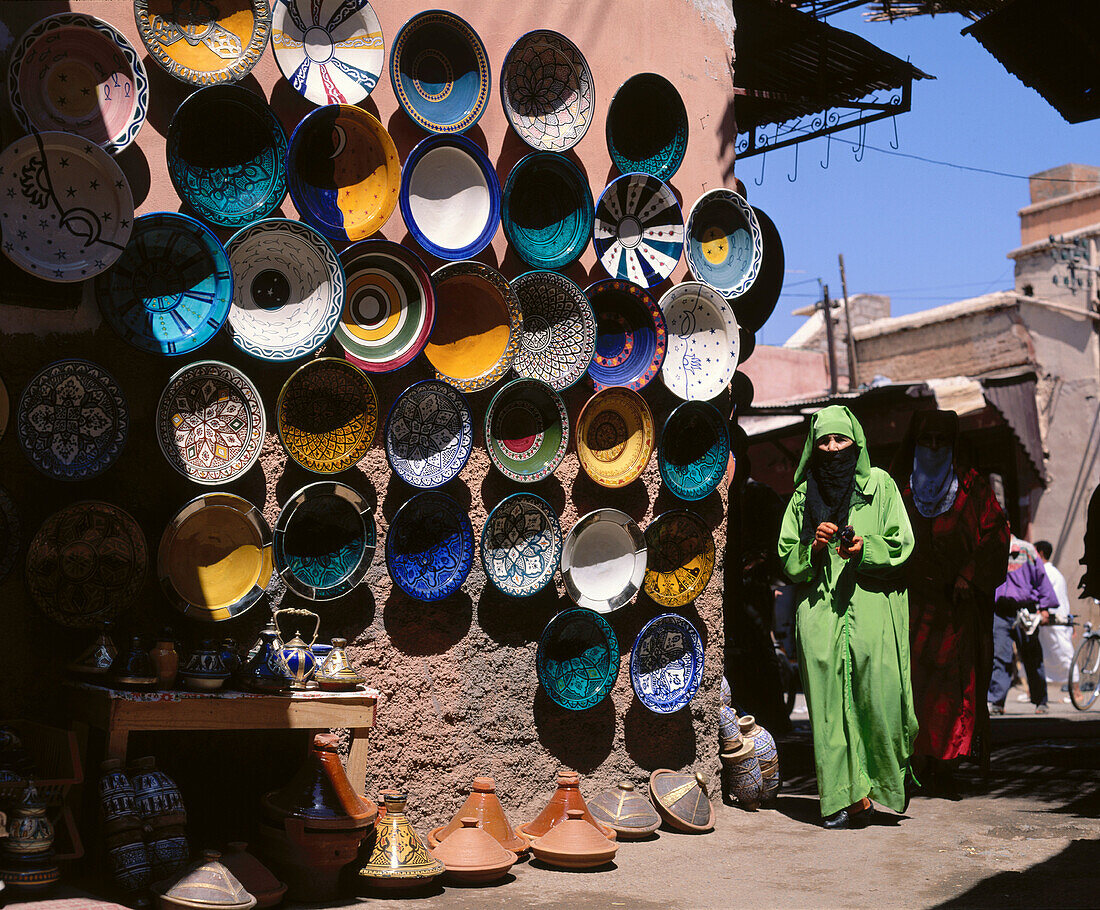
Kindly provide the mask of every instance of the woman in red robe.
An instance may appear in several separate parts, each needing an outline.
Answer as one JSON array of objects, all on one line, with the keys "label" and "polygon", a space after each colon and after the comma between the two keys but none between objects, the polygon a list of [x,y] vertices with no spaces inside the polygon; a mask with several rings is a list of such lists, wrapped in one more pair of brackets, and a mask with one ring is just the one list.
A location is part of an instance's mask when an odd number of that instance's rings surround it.
[{"label": "woman in red robe", "polygon": [[895,463],[895,477],[903,496],[915,537],[915,549],[906,567],[909,592],[912,683],[919,730],[914,748],[917,776],[927,788],[954,795],[953,772],[961,758],[974,759],[987,771],[989,750],[989,720],[986,697],[992,666],[992,620],[995,588],[1005,579],[1009,540],[1008,522],[986,480],[975,470],[961,465],[957,456],[958,416],[950,410],[916,411]]}]

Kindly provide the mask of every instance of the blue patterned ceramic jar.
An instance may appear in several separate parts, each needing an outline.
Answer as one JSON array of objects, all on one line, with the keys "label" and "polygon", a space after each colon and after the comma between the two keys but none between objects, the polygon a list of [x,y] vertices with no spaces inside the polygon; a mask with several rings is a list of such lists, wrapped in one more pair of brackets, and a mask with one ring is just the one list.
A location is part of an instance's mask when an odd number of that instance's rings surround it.
[{"label": "blue patterned ceramic jar", "polygon": [[738,723],[739,719],[734,709],[724,704],[720,710],[719,734],[723,752],[732,751],[740,746],[742,738]]},{"label": "blue patterned ceramic jar", "polygon": [[135,760],[130,769],[130,778],[133,783],[137,808],[145,823],[155,829],[185,826],[187,817],[181,794],[176,784],[168,775],[156,768],[154,756],[147,756]]},{"label": "blue patterned ceramic jar", "polygon": [[777,758],[777,748],[773,737],[766,729],[756,723],[754,716],[746,715],[738,719],[738,724],[742,735],[746,740],[751,739],[755,742],[757,759],[764,762]]},{"label": "blue patterned ceramic jar", "polygon": [[122,891],[129,893],[141,891],[149,887],[153,880],[152,865],[149,852],[139,833],[130,832],[114,837],[107,837],[106,850],[107,867],[112,878]]},{"label": "blue patterned ceramic jar", "polygon": [[739,749],[731,753],[724,753],[720,755],[723,766],[725,798],[736,803],[748,811],[756,811],[764,797],[762,773],[755,752],[755,744],[746,738]]},{"label": "blue patterned ceramic jar", "polygon": [[109,759],[101,763],[101,775],[98,785],[103,830],[108,835],[128,830],[141,830],[142,823],[136,803],[135,791],[132,783],[122,768],[122,761],[118,759]]}]

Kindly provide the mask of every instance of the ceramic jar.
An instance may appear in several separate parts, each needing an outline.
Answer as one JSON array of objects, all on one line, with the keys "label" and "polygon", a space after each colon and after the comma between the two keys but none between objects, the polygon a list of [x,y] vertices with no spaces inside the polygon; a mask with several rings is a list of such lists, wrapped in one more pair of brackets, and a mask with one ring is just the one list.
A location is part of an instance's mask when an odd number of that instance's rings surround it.
[{"label": "ceramic jar", "polygon": [[185,868],[190,858],[190,848],[183,827],[170,827],[157,829],[147,845],[154,881],[160,881],[175,875]]},{"label": "ceramic jar", "polygon": [[212,640],[204,640],[199,647],[191,653],[180,672],[180,676],[187,687],[199,691],[211,691],[221,689],[230,675],[223,662],[218,649]]},{"label": "ceramic jar", "polygon": [[385,798],[386,815],[375,825],[375,839],[368,860],[359,870],[359,875],[369,883],[382,888],[415,888],[429,883],[444,871],[444,864],[429,852],[405,814],[406,799],[403,793],[388,793]]},{"label": "ceramic jar", "polygon": [[713,829],[713,808],[710,801],[706,778],[698,773],[675,771],[667,769],[658,769],[651,774],[649,787],[651,800],[662,820],[677,830],[690,833],[700,833]]},{"label": "ceramic jar", "polygon": [[[316,680],[319,687],[324,690],[331,691],[348,691],[358,689],[366,682],[350,665],[346,651],[347,640],[342,638],[334,638],[329,653],[320,664],[316,672]],[[316,655],[316,644],[312,649]]]},{"label": "ceramic jar", "polygon": [[[286,673],[291,689],[305,689],[314,676],[317,668],[317,658],[311,650],[319,631],[320,617],[311,611],[294,608],[276,610],[274,617],[276,627],[285,642],[279,652],[278,666]],[[312,634],[308,644],[303,638],[296,626],[294,637],[286,641],[283,629],[279,624],[281,619],[296,619],[300,623],[309,621],[312,625]]]},{"label": "ceramic jar", "polygon": [[149,651],[149,656],[154,667],[157,678],[157,688],[161,690],[169,690],[174,689],[179,670],[179,655],[176,649],[170,630],[166,630],[158,639],[154,648]]},{"label": "ceramic jar", "polygon": [[184,827],[187,819],[186,812],[180,791],[174,782],[168,775],[156,768],[154,756],[147,756],[135,760],[131,766],[129,776],[134,788],[136,806],[145,824],[154,829],[176,827]]},{"label": "ceramic jar", "polygon": [[127,651],[119,654],[111,664],[110,675],[112,682],[120,687],[129,689],[146,690],[155,688],[158,681],[156,671],[147,651],[143,646],[139,636],[133,636]]},{"label": "ceramic jar", "polygon": [[737,751],[720,754],[725,780],[725,795],[728,800],[736,803],[748,811],[756,811],[763,799],[763,780],[758,760],[755,754],[755,743],[746,737]]},{"label": "ceramic jar", "polygon": [[240,684],[247,689],[260,692],[280,692],[289,688],[289,679],[279,664],[279,655],[282,644],[272,622],[259,633],[259,638],[240,673]]},{"label": "ceramic jar", "polygon": [[719,727],[720,751],[724,752],[733,751],[739,748],[742,737],[738,722],[739,718],[733,709],[724,705],[720,710]]},{"label": "ceramic jar", "polygon": [[517,854],[506,849],[493,837],[480,827],[478,817],[465,816],[460,819],[460,827],[443,839],[442,843],[431,851],[432,855],[444,864],[448,878],[457,883],[470,884],[479,884],[497,880],[503,877],[517,860]]},{"label": "ceramic jar", "polygon": [[220,861],[220,852],[207,850],[200,861],[189,869],[175,882],[163,890],[159,886],[161,910],[195,910],[202,907],[211,910],[251,910],[258,902]]},{"label": "ceramic jar", "polygon": [[60,870],[53,858],[52,850],[44,852],[24,855],[9,853],[0,853],[0,883],[13,890],[15,898],[47,890],[60,879]]},{"label": "ceramic jar", "polygon": [[11,855],[19,855],[44,854],[51,850],[54,839],[54,829],[46,814],[46,808],[43,803],[29,804],[22,804],[12,809],[7,826],[7,836],[4,840],[3,847],[4,851]]},{"label": "ceramic jar", "polygon": [[596,819],[616,832],[620,840],[632,840],[642,838],[654,832],[660,827],[661,819],[649,801],[635,790],[634,784],[629,781],[622,781],[614,788],[603,792],[588,802],[589,810]]},{"label": "ceramic jar", "polygon": [[532,852],[536,858],[550,865],[567,869],[590,869],[609,863],[613,858],[618,848],[618,844],[610,842],[585,820],[583,810],[569,809],[565,820],[552,828],[548,833],[532,842]]},{"label": "ceramic jar", "polygon": [[153,880],[151,858],[139,832],[127,831],[116,835],[108,836],[105,841],[106,864],[111,877],[121,890],[130,893],[140,892],[149,887]]},{"label": "ceramic jar", "polygon": [[226,671],[230,674],[230,678],[235,677],[241,668],[242,663],[236,641],[232,638],[227,637],[223,639],[218,648],[218,652]]},{"label": "ceramic jar", "polygon": [[119,759],[109,759],[101,762],[101,774],[98,784],[98,789],[102,823],[104,834],[108,836],[127,831],[141,831],[143,824],[137,805],[134,788]]},{"label": "ceramic jar", "polygon": [[542,812],[532,821],[522,825],[517,829],[520,834],[532,841],[547,834],[554,826],[564,821],[570,808],[581,811],[583,819],[595,827],[610,840],[618,839],[615,831],[597,821],[590,813],[579,788],[579,773],[572,771],[564,770],[559,773],[557,780],[557,789]]},{"label": "ceramic jar", "polygon": [[110,634],[113,623],[103,623],[94,641],[68,666],[69,672],[94,677],[102,677],[108,674],[115,659],[118,655],[118,650],[113,641]]},{"label": "ceramic jar", "polygon": [[732,697],[731,688],[727,678],[723,676],[721,682],[721,703],[722,707],[731,707]]},{"label": "ceramic jar", "polygon": [[745,740],[751,739],[755,745],[755,752],[763,780],[762,802],[769,803],[777,797],[781,782],[780,778],[778,752],[774,739],[768,731],[756,722],[752,715],[746,715],[739,720],[739,725],[742,736]]},{"label": "ceramic jar", "polygon": [[275,906],[282,900],[287,890],[287,885],[279,880],[261,861],[247,851],[247,842],[230,842],[221,856],[221,862],[257,900],[257,910]]},{"label": "ceramic jar", "polygon": [[510,823],[495,792],[495,782],[492,777],[480,776],[474,778],[471,791],[463,805],[447,825],[430,831],[428,835],[429,844],[433,848],[438,847],[442,841],[462,827],[463,817],[474,817],[477,826],[494,838],[503,848],[518,854],[525,854],[529,849],[529,841],[517,833]]}]

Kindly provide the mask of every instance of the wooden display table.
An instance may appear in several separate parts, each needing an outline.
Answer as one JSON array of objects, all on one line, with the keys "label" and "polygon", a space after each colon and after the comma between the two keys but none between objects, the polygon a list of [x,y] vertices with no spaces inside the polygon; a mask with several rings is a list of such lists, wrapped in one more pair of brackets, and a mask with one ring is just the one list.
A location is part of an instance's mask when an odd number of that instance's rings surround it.
[{"label": "wooden display table", "polygon": [[107,736],[106,757],[126,760],[129,734],[134,731],[213,731],[287,729],[326,730],[332,728],[348,728],[352,737],[346,765],[348,776],[357,792],[362,792],[366,777],[369,731],[375,721],[378,692],[372,689],[344,692],[307,691],[284,695],[220,691],[205,693],[187,691],[137,692],[111,689],[84,683],[70,683],[68,693],[75,719],[105,731]]}]

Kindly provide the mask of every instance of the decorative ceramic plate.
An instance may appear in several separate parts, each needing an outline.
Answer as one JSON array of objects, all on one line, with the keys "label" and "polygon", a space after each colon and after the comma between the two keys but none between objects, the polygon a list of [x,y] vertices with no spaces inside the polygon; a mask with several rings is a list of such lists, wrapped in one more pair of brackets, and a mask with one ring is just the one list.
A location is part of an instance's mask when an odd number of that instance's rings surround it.
[{"label": "decorative ceramic plate", "polygon": [[215,235],[195,218],[172,212],[156,212],[136,218],[131,239],[115,267],[95,280],[94,291],[102,316],[125,341],[144,352],[171,356],[192,353],[216,335],[228,317],[234,284],[227,252]]},{"label": "decorative ceramic plate", "polygon": [[776,227],[768,215],[754,206],[752,210],[760,227],[763,247],[762,262],[757,278],[743,294],[732,302],[738,323],[748,331],[755,332],[764,325],[774,310],[782,290],[785,273],[785,258],[782,240]]},{"label": "decorative ceramic plate", "polygon": [[703,193],[691,208],[685,227],[685,253],[689,267],[696,279],[709,285],[728,298],[739,296],[749,289],[759,274],[763,258],[763,241],[759,223],[751,206],[739,194],[727,189],[719,188]]},{"label": "decorative ceramic plate", "polygon": [[369,96],[377,83],[385,64],[385,53],[382,29],[377,16],[368,0],[344,0],[324,6],[317,0],[275,0],[272,27],[272,46],[276,62],[285,79],[308,100],[318,105],[333,104],[358,104]]},{"label": "decorative ceramic plate", "polygon": [[657,178],[647,174],[631,173],[618,178],[606,187],[596,207],[593,236],[594,247],[601,264],[611,277],[630,281],[645,288],[650,288],[669,278],[679,261],[683,246],[683,220],[676,198],[669,187]]},{"label": "decorative ceramic plate", "polygon": [[234,285],[233,300],[228,319],[229,332],[234,343],[248,354],[266,360],[287,362],[314,352],[332,335],[343,309],[345,290],[344,272],[337,254],[321,234],[306,224],[286,219],[268,219],[241,229],[227,244]]},{"label": "decorative ceramic plate", "polygon": [[671,714],[681,709],[689,703],[701,684],[704,666],[704,651],[700,634],[689,621],[673,612],[656,616],[646,624],[636,638],[630,658],[631,683],[637,697],[646,708],[658,714]]},{"label": "decorative ceramic plate", "polygon": [[346,282],[345,302],[335,334],[348,360],[367,372],[388,372],[409,364],[423,349],[434,326],[435,314],[435,294],[431,278],[424,264],[417,255],[399,244],[384,240],[367,240],[350,246],[340,254]]},{"label": "decorative ceramic plate", "polygon": [[512,366],[518,376],[539,379],[559,392],[580,380],[588,369],[596,350],[596,319],[585,293],[571,280],[555,272],[534,270],[511,281],[519,301],[523,317],[519,348]]},{"label": "decorative ceramic plate", "polygon": [[653,519],[645,529],[648,557],[644,586],[646,594],[663,607],[676,608],[689,603],[702,594],[710,580],[715,565],[715,545],[711,531],[703,519],[694,512],[682,509],[665,512]]},{"label": "decorative ceramic plate", "polygon": [[517,597],[534,595],[545,587],[552,579],[559,566],[562,544],[562,534],[558,518],[551,506],[543,498],[527,493],[517,493],[507,497],[492,510],[486,520],[481,537],[481,559],[486,576],[493,585],[507,595]]},{"label": "decorative ceramic plate", "polygon": [[658,449],[658,465],[663,483],[678,498],[690,501],[703,499],[716,489],[725,475],[730,451],[730,444],[727,423],[714,406],[704,401],[689,401],[678,405],[667,418],[661,433]]},{"label": "decorative ceramic plate", "polygon": [[245,499],[229,493],[209,492],[190,501],[171,519],[161,538],[158,553],[158,574],[163,590],[174,607],[189,618],[212,622],[232,619],[247,610],[264,594],[272,574],[271,531],[261,512]]},{"label": "decorative ceramic plate", "polygon": [[595,91],[592,71],[579,49],[564,35],[550,30],[540,29],[526,33],[514,43],[504,59],[500,77],[501,103],[506,116],[513,129],[526,144],[539,151],[563,152],[579,143],[590,125],[595,112]]},{"label": "decorative ceramic plate", "polygon": [[162,453],[175,470],[196,483],[212,485],[227,483],[249,470],[259,458],[266,430],[265,410],[259,391],[246,375],[231,365],[211,360],[187,365],[172,377],[160,396],[157,409],[157,437]]},{"label": "decorative ceramic plate", "polygon": [[441,10],[430,10],[415,15],[403,25],[394,42],[389,65],[391,82],[399,103],[411,119],[429,132],[458,134],[471,127],[483,114],[488,104],[491,85],[491,74],[487,52],[479,36],[467,22],[453,13]]},{"label": "decorative ceramic plate", "polygon": [[[280,206],[287,192],[286,167],[287,139],[279,120],[261,96],[241,86],[226,84],[202,89],[185,98],[172,117],[166,139],[166,152],[169,175],[177,193],[200,217],[219,226],[237,228],[264,217]],[[233,130],[225,129],[226,124],[233,124]]]},{"label": "decorative ceramic plate", "polygon": [[150,55],[172,76],[189,84],[203,86],[238,81],[248,74],[259,60],[267,46],[271,31],[272,15],[270,0],[134,0],[134,13],[140,35]]},{"label": "decorative ceramic plate", "polygon": [[0,229],[3,253],[16,265],[33,276],[52,282],[78,282],[102,273],[118,260],[130,239],[134,216],[133,200],[127,178],[107,152],[88,140],[67,133],[43,132],[18,139],[0,153]]},{"label": "decorative ceramic plate", "polygon": [[642,172],[667,181],[677,172],[684,157],[688,140],[689,126],[685,105],[675,86],[663,76],[653,73],[641,73],[630,78],[619,87],[609,106],[606,124],[606,141],[611,158],[621,174]]},{"label": "decorative ceramic plate", "polygon": [[738,324],[729,304],[722,295],[709,286],[698,282],[684,282],[667,292],[659,301],[668,329],[668,349],[661,372],[664,383],[673,393],[685,400],[712,400],[729,386],[738,362],[740,337]]},{"label": "decorative ceramic plate", "polygon": [[550,620],[540,637],[536,657],[537,678],[547,694],[557,705],[570,710],[584,710],[598,704],[610,693],[618,676],[620,661],[619,645],[612,628],[603,617],[587,609],[570,608],[559,613]]},{"label": "decorative ceramic plate", "polygon": [[511,169],[503,189],[501,221],[508,242],[519,257],[536,269],[561,269],[578,259],[587,246],[593,230],[594,206],[587,179],[567,157],[549,152],[536,152],[525,157]]},{"label": "decorative ceramic plate", "polygon": [[9,574],[15,564],[21,544],[22,533],[19,515],[14,502],[6,489],[0,486],[0,583]]},{"label": "decorative ceramic plate", "polygon": [[119,457],[128,437],[129,415],[127,403],[116,380],[100,366],[85,360],[71,359],[57,361],[44,368],[29,381],[20,397],[16,426],[18,438],[25,455],[37,469],[52,479],[76,481],[92,479],[106,471]]},{"label": "decorative ceramic plate", "polygon": [[332,104],[313,111],[299,123],[290,140],[287,166],[290,195],[301,217],[334,241],[352,241],[366,239],[381,229],[395,208],[401,183],[401,167],[393,140],[377,118],[360,108],[347,104]]},{"label": "decorative ceramic plate", "polygon": [[377,536],[375,521],[369,503],[356,491],[343,483],[323,481],[311,484],[298,491],[283,507],[276,522],[273,537],[275,567],[290,590],[309,600],[330,600],[348,593],[363,580],[373,560]]},{"label": "decorative ceramic plate", "polygon": [[399,508],[391,523],[386,541],[386,557],[388,569],[395,583],[408,595],[422,601],[442,600],[459,589],[472,567],[474,547],[473,533],[468,515],[451,497],[435,491],[416,494]]},{"label": "decorative ceramic plate", "polygon": [[522,315],[517,296],[505,278],[496,270],[479,262],[465,261],[442,266],[432,276],[436,291],[436,318],[432,333],[424,350],[425,356],[435,369],[438,378],[468,392],[485,389],[501,378],[511,366],[520,346]]},{"label": "decorative ceramic plate", "polygon": [[473,444],[472,414],[464,396],[449,384],[436,380],[426,380],[414,384],[401,393],[393,405],[387,418],[385,433],[386,456],[394,473],[411,486],[424,489],[436,487],[448,482],[459,474],[470,456]]},{"label": "decorative ceramic plate", "polygon": [[26,132],[62,131],[95,143],[112,155],[132,143],[145,120],[149,101],[149,85],[146,72],[132,45],[115,27],[93,16],[77,13],[60,13],[40,19],[24,34],[12,52],[7,85],[13,111]]},{"label": "decorative ceramic plate", "polygon": [[276,406],[278,434],[288,454],[301,466],[316,473],[335,473],[351,467],[360,461],[369,449],[377,428],[378,404],[374,388],[366,374],[352,363],[338,358],[318,358],[305,363],[294,372],[282,387]]},{"label": "decorative ceramic plate", "polygon": [[492,464],[507,477],[518,482],[534,482],[544,479],[554,472],[566,454],[569,438],[569,417],[562,398],[545,383],[535,379],[517,379],[505,384],[493,398],[485,414],[485,439]]},{"label": "decorative ceramic plate", "polygon": [[500,221],[501,189],[494,167],[483,150],[465,136],[434,136],[421,141],[411,152],[404,165],[401,178],[400,201],[402,216],[411,235],[429,253],[444,260],[462,260],[475,256],[492,241]]},{"label": "decorative ceramic plate", "polygon": [[567,592],[578,605],[602,613],[611,612],[631,602],[642,588],[647,561],[645,538],[638,526],[628,515],[616,509],[604,508],[589,513],[578,520],[564,540],[561,561],[561,571]]},{"label": "decorative ceramic plate", "polygon": [[54,513],[42,524],[29,545],[26,561],[26,582],[32,598],[45,615],[64,626],[75,628],[88,628],[116,618],[134,602],[143,585],[148,563],[146,540],[138,523],[125,511],[106,502],[84,501],[72,504]]},{"label": "decorative ceramic plate", "polygon": [[604,487],[617,488],[627,485],[641,476],[651,458],[655,441],[655,426],[650,408],[637,392],[622,387],[607,387],[591,397],[582,409],[578,418],[576,444],[581,467],[592,480]]},{"label": "decorative ceramic plate", "polygon": [[597,392],[609,386],[623,386],[637,391],[649,383],[659,372],[665,356],[667,339],[664,317],[657,303],[646,290],[628,281],[605,279],[589,286],[585,292],[597,320],[596,350],[588,372]]}]

